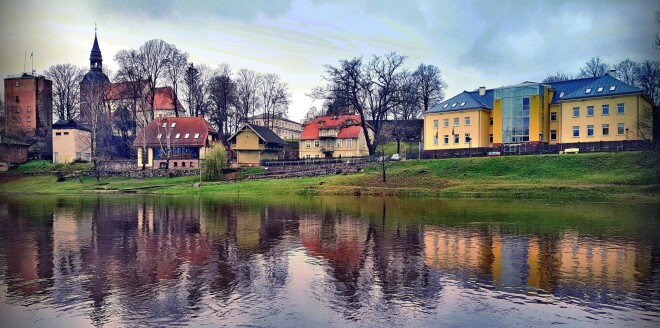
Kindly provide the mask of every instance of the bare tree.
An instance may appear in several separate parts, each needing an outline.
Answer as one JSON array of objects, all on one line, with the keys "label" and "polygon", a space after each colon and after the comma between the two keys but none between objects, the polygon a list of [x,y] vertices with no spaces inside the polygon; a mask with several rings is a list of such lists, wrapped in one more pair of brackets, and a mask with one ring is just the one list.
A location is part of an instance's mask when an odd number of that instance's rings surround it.
[{"label": "bare tree", "polygon": [[636,70],[636,75],[638,82],[638,86],[647,97],[651,100],[653,104],[660,105],[660,63],[656,61],[645,60],[644,62],[640,63]]},{"label": "bare tree", "polygon": [[169,64],[174,46],[160,39],[153,39],[144,43],[139,49],[141,69],[147,82],[148,92],[148,103],[149,121],[154,120],[154,112],[155,92]]},{"label": "bare tree", "polygon": [[85,69],[68,63],[66,64],[56,64],[47,69],[44,74],[53,82],[53,102],[58,120],[68,120],[73,119],[77,115],[80,98],[80,83],[85,73]]},{"label": "bare tree", "polygon": [[185,101],[188,104],[189,116],[203,116],[207,113],[208,93],[209,90],[207,86],[212,73],[209,67],[203,64],[199,65],[196,68],[192,62],[188,67],[184,75]]},{"label": "bare tree", "polygon": [[237,128],[231,121],[236,104],[237,99],[236,90],[236,84],[232,77],[232,73],[230,67],[226,64],[221,64],[217,70],[215,70],[209,81],[208,87],[209,91],[210,112],[208,114],[211,121],[221,133],[223,139],[232,134]]},{"label": "bare tree", "polygon": [[[655,40],[654,39],[653,45],[656,50],[660,50],[660,34],[656,33]],[[656,19],[656,23],[659,24],[660,24],[660,10],[659,10],[655,12]]]},{"label": "bare tree", "polygon": [[259,83],[258,90],[261,101],[262,108],[262,112],[264,116],[265,125],[270,128],[273,128],[274,120],[275,117],[286,117],[290,100],[290,95],[288,91],[288,86],[286,82],[281,81],[278,75],[272,73],[268,73],[261,76]]},{"label": "bare tree", "polygon": [[312,106],[305,115],[305,117],[304,119],[306,123],[308,123],[314,120],[316,117],[324,115],[322,114],[324,113],[315,106]]},{"label": "bare tree", "polygon": [[422,105],[422,111],[425,112],[439,103],[444,99],[444,91],[447,85],[442,79],[440,69],[433,65],[420,64],[416,71],[412,74],[415,79],[418,90],[418,96],[420,97]]},{"label": "bare tree", "polygon": [[616,78],[630,85],[635,86],[638,84],[637,77],[637,72],[639,64],[627,58],[614,66]]},{"label": "bare tree", "polygon": [[[133,121],[136,122],[136,126],[144,126],[145,124],[138,122],[142,119],[148,123],[148,116],[146,112],[146,104],[148,100],[148,94],[146,86],[146,75],[141,64],[142,60],[142,56],[138,50],[120,50],[115,56],[115,60],[119,66],[116,78],[118,82],[124,83],[125,87],[125,92],[129,93],[130,102],[127,105],[132,116]],[[138,110],[141,109],[144,117],[138,119]],[[135,136],[135,127],[132,132]]]},{"label": "bare tree", "polygon": [[80,113],[81,119],[90,132],[90,138],[82,143],[90,148],[90,154],[94,165],[93,170],[96,174],[97,182],[100,177],[99,166],[100,162],[110,143],[110,139],[112,136],[112,130],[110,126],[109,111],[106,106],[107,94],[109,89],[105,83],[94,82],[81,85],[81,100]]},{"label": "bare tree", "polygon": [[180,116],[179,115],[179,109],[177,105],[178,93],[178,87],[179,83],[184,75],[188,65],[188,53],[180,51],[179,49],[172,45],[171,47],[170,56],[169,60],[166,66],[166,74],[167,80],[171,83],[173,92],[172,93],[172,103],[176,117]]},{"label": "bare tree", "polygon": [[579,72],[578,77],[582,78],[591,77],[597,77],[605,75],[609,70],[609,65],[602,60],[602,59],[598,56],[592,58],[586,62],[584,67],[581,67]]},{"label": "bare tree", "polygon": [[237,120],[240,121],[254,115],[260,103],[260,100],[258,94],[258,89],[260,77],[258,73],[252,70],[244,69],[240,69],[237,73],[236,81],[237,89]]},{"label": "bare tree", "polygon": [[559,82],[561,81],[570,80],[574,78],[572,74],[560,71],[557,72],[553,74],[548,74],[547,77],[541,82],[546,83]]}]

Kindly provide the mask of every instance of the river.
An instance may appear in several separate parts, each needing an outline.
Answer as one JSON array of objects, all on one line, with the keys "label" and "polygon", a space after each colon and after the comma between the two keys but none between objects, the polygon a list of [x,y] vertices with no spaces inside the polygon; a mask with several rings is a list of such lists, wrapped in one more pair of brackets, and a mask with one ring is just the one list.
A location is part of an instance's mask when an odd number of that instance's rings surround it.
[{"label": "river", "polygon": [[0,319],[4,327],[27,326],[59,327],[100,326],[229,326],[312,327],[329,326],[384,327],[388,326],[443,327],[487,326],[493,327],[561,325],[571,327],[605,326],[652,327],[660,326],[660,205],[641,205],[527,202],[480,200],[444,200],[428,198],[330,197],[281,197],[221,199],[178,196],[131,196],[3,196],[0,200]]}]

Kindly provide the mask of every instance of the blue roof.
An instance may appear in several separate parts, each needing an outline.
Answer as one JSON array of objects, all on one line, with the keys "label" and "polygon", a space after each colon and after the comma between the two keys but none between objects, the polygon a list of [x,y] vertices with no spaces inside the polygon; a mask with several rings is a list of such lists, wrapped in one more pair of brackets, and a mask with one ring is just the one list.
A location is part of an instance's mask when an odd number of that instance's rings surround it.
[{"label": "blue roof", "polygon": [[484,95],[480,96],[478,91],[465,91],[458,95],[447,100],[428,110],[425,114],[466,110],[473,109],[488,109],[492,110],[493,99],[494,91],[491,89],[486,91]]},{"label": "blue roof", "polygon": [[[640,93],[641,90],[617,79],[607,74],[600,77],[596,78],[580,87],[565,95],[560,100],[583,98],[590,98],[615,95],[619,95],[635,93]],[[556,84],[552,84],[554,88]]]},{"label": "blue roof", "polygon": [[[593,77],[546,83],[541,84],[549,84],[555,91],[550,104],[555,104],[561,101],[582,98],[589,98],[605,96],[641,93],[641,90],[617,79],[608,74],[598,77]],[[465,91],[447,100],[428,110],[425,114],[466,110],[473,109],[488,109],[492,110],[493,105],[494,93],[494,89],[488,89],[484,96],[480,96],[478,91]],[[587,93],[587,89],[592,89]]]}]

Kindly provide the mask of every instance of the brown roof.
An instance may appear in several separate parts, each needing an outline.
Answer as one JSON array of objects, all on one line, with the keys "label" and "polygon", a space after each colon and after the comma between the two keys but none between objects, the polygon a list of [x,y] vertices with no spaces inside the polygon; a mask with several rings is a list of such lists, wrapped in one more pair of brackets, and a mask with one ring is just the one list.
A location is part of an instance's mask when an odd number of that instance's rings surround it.
[{"label": "brown roof", "polygon": [[[202,147],[207,145],[206,141],[209,134],[212,135],[217,135],[217,130],[212,126],[202,117],[164,117],[158,118],[151,122],[146,126],[146,143],[148,147],[166,145],[168,134],[171,147]],[[139,131],[133,144],[134,147],[142,147],[143,139],[143,132]]]},{"label": "brown roof", "polygon": [[[359,115],[342,115],[340,116],[322,116],[318,117],[304,128],[301,135],[300,140],[312,140],[319,139],[319,129],[340,129],[337,138],[356,138],[361,130],[360,125],[361,120]],[[356,130],[358,134],[355,134]]]},{"label": "brown roof", "polygon": [[[147,88],[147,81],[141,81],[139,82],[127,82],[113,83],[106,86],[106,91],[107,99],[112,101],[117,100],[132,99],[136,90],[135,88],[136,84],[139,91],[141,87],[143,91]],[[174,110],[174,107],[172,103],[172,97],[173,91],[172,87],[167,86],[165,87],[160,87],[156,88],[154,106],[155,110]],[[185,111],[177,96],[176,103],[177,109],[180,111]],[[138,108],[138,110],[142,110],[142,108]]]}]

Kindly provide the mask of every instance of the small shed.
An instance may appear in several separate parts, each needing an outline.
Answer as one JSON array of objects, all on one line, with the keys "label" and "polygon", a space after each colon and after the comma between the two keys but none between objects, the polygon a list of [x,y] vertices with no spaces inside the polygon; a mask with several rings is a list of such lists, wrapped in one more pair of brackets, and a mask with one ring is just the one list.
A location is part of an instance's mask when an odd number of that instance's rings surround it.
[{"label": "small shed", "polygon": [[236,133],[229,138],[229,142],[233,151],[236,152],[236,165],[241,166],[258,166],[262,160],[277,160],[283,152],[285,143],[280,137],[267,127],[246,123]]},{"label": "small shed", "polygon": [[10,169],[12,164],[18,164],[23,163],[27,161],[27,155],[29,144],[1,135],[0,136],[0,171],[6,171]]}]

